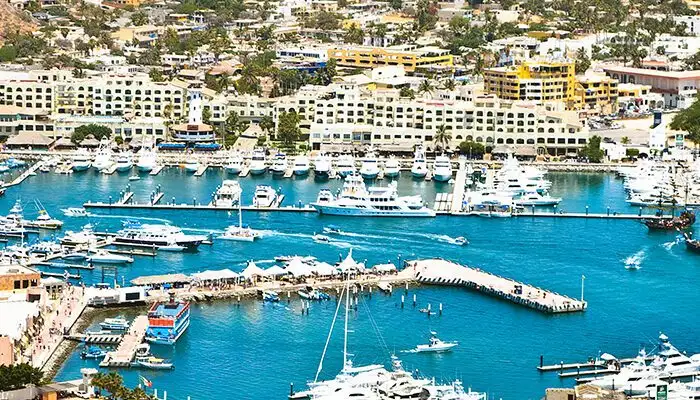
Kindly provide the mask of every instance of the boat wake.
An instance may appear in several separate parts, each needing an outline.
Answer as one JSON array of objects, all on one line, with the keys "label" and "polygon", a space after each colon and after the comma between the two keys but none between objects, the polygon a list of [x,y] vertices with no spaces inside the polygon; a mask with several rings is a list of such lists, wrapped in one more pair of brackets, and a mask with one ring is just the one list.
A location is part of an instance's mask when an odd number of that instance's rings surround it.
[{"label": "boat wake", "polygon": [[164,224],[172,224],[172,221],[167,219],[151,217],[142,217],[122,215],[105,215],[90,213],[88,213],[88,217],[93,218],[100,218],[128,220],[134,220],[147,221],[160,222]]},{"label": "boat wake", "polygon": [[623,260],[626,269],[631,270],[640,269],[643,262],[646,257],[646,249],[642,249],[630,256],[629,256]]},{"label": "boat wake", "polygon": [[223,230],[209,229],[191,228],[185,227],[180,228],[184,231],[194,232],[208,234],[223,234],[224,232]]},{"label": "boat wake", "polygon": [[684,240],[684,236],[682,235],[677,235],[674,241],[663,243],[662,246],[663,247],[667,250],[670,251],[674,246],[683,242]]},{"label": "boat wake", "polygon": [[293,237],[310,239],[314,236],[313,235],[300,233],[290,233],[272,230],[260,230],[261,235],[264,236],[276,236]]},{"label": "boat wake", "polygon": [[425,234],[425,236],[431,238],[429,239],[435,240],[439,242],[451,244],[456,245],[461,245],[464,244],[460,242],[459,238],[454,238],[450,236],[446,235],[432,234]]}]

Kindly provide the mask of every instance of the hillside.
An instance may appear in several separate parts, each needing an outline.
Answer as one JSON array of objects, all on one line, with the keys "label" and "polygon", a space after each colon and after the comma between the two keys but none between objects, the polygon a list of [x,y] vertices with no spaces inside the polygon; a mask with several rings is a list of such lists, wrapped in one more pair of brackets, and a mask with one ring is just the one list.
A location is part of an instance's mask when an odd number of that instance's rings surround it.
[{"label": "hillside", "polygon": [[16,9],[4,0],[0,0],[0,43],[4,42],[5,37],[10,33],[18,31],[25,33],[34,31],[37,28],[35,24],[32,20],[24,11]]}]

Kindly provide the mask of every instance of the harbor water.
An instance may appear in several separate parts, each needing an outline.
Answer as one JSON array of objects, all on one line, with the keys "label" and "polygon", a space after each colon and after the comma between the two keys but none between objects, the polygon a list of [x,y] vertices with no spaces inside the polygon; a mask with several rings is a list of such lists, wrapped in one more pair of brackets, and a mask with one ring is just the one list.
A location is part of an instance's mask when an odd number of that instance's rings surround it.
[{"label": "harbor water", "polygon": [[[361,301],[356,312],[351,313],[349,347],[356,365],[387,361],[394,351],[410,369],[439,380],[461,379],[465,385],[502,399],[540,399],[547,387],[572,386],[574,381],[560,381],[555,374],[541,375],[536,369],[541,354],[547,363],[582,361],[603,351],[620,356],[634,356],[641,345],[651,350],[660,330],[667,334],[676,346],[690,354],[700,352],[696,281],[700,281],[700,259],[686,250],[676,233],[650,233],[639,221],[615,220],[532,218],[490,219],[440,216],[434,219],[386,219],[323,217],[313,213],[243,212],[244,222],[264,231],[264,238],[254,243],[214,241],[213,246],[201,246],[198,253],[160,253],[156,258],[137,257],[134,263],[104,274],[98,265],[93,271],[79,271],[85,283],[128,281],[136,276],[228,268],[242,270],[247,260],[254,260],[262,267],[270,266],[274,256],[291,254],[310,255],[331,263],[352,248],[355,259],[372,264],[416,258],[441,257],[579,298],[585,274],[584,299],[590,303],[585,313],[551,316],[460,288],[422,287],[409,289],[403,310],[399,305],[403,288],[391,296],[375,293]],[[299,300],[264,306],[261,301],[245,302],[225,301],[193,304],[190,328],[174,347],[153,346],[153,353],[174,360],[173,371],[121,370],[128,384],[137,385],[139,373],[174,399],[212,399],[224,396],[246,399],[285,398],[292,381],[299,390],[314,376],[335,308],[335,301],[311,304],[310,315],[301,315]],[[67,176],[40,174],[9,190],[0,201],[0,210],[8,211],[18,197],[24,202],[26,218],[36,216],[32,201],[38,198],[51,215],[65,220],[64,230],[74,230],[89,222],[99,231],[117,231],[125,218],[133,218],[145,223],[167,223],[214,235],[239,219],[234,211],[96,210],[91,218],[64,218],[59,209],[79,206],[85,201],[116,200],[129,184],[137,202],[146,202],[159,185],[165,194],[162,202],[207,203],[225,175],[219,170],[211,170],[198,179],[177,169],[167,169],[157,176],[142,175],[141,181],[128,181],[128,175],[105,176],[91,171]],[[622,182],[607,174],[561,174],[550,174],[553,195],[565,198],[558,209],[571,212],[607,212],[637,213],[637,208],[626,206]],[[278,179],[269,176],[241,178],[244,204],[250,204],[256,184],[266,183],[283,190],[286,205],[312,202],[321,187],[339,188],[341,181],[317,182],[314,178]],[[437,192],[451,191],[452,186],[403,177],[399,180],[400,195],[421,194],[431,203]],[[431,329],[443,339],[461,343],[452,353],[433,355],[401,352],[426,342]],[[336,328],[321,378],[335,376],[342,364],[342,329]],[[81,360],[77,351],[69,357],[56,379],[76,379],[81,368],[98,364],[91,360]],[[329,243],[315,243],[311,237],[328,225],[336,225],[346,232]],[[429,303],[434,310],[442,302],[444,315],[428,317],[417,311]],[[451,244],[449,238],[466,236],[471,244],[462,247]],[[640,263],[639,270],[625,270],[625,261],[633,256]],[[411,304],[415,293],[418,307]]]}]

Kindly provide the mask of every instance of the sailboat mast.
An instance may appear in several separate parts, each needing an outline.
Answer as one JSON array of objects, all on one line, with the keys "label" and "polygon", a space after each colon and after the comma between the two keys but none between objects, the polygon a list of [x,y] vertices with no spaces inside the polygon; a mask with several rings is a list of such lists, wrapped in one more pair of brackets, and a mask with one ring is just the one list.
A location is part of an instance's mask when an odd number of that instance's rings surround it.
[{"label": "sailboat mast", "polygon": [[350,301],[349,272],[346,278],[346,288],[345,286],[346,292],[345,314],[344,331],[344,339],[343,360],[343,368],[345,368],[347,364],[347,358],[348,328],[348,323],[349,303]]}]

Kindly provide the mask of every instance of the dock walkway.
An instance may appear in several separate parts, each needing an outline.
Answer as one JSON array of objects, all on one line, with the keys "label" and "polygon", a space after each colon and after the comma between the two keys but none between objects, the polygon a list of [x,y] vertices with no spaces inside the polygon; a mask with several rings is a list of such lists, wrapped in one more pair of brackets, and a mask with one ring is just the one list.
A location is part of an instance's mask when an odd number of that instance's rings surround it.
[{"label": "dock walkway", "polygon": [[418,283],[454,286],[464,286],[471,289],[546,313],[564,313],[585,311],[588,303],[561,294],[493,274],[474,268],[464,266],[448,261],[440,259],[426,259],[428,260],[407,261],[407,268],[413,268]]},{"label": "dock walkway", "polygon": [[149,175],[154,176],[158,175],[163,169],[164,167],[164,165],[162,164],[158,165],[149,173]]},{"label": "dock walkway", "polygon": [[74,335],[66,335],[65,337],[66,339],[76,341],[87,344],[104,344],[115,345],[121,342],[123,335],[109,334],[76,334]]},{"label": "dock walkway", "polygon": [[30,176],[35,175],[37,170],[39,169],[43,162],[37,162],[12,181],[3,185],[4,188],[19,185]]},{"label": "dock walkway", "polygon": [[459,167],[457,172],[451,201],[450,212],[455,213],[462,211],[463,203],[467,175],[466,160],[460,158],[459,163]]},{"label": "dock walkway", "polygon": [[100,367],[129,367],[134,359],[136,354],[136,350],[139,344],[143,342],[148,324],[148,319],[144,314],[134,319],[129,330],[123,337],[119,345],[115,351],[108,352],[104,360],[100,363]]},{"label": "dock walkway", "polygon": [[196,172],[194,174],[195,177],[199,177],[201,176],[205,173],[209,166],[208,164],[203,164],[205,165],[200,166]]}]

